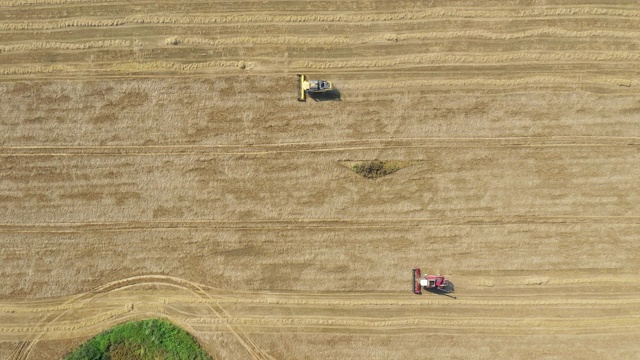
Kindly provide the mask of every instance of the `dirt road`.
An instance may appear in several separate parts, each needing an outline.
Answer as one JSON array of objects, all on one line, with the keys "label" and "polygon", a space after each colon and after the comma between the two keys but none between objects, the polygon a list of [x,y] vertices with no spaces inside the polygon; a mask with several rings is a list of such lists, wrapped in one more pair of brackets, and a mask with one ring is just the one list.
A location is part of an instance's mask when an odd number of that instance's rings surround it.
[{"label": "dirt road", "polygon": [[[216,358],[407,359],[430,357],[477,359],[633,358],[637,351],[640,264],[640,96],[640,7],[635,1],[455,1],[207,1],[175,1],[2,0],[0,10],[0,359],[56,359],[98,332],[124,320],[162,315],[191,332]],[[412,296],[409,270],[414,266],[447,275],[456,286],[457,301],[440,295]],[[342,101],[296,102],[296,73],[334,81]],[[407,167],[377,180],[361,178],[344,164],[375,159],[401,162]]]}]

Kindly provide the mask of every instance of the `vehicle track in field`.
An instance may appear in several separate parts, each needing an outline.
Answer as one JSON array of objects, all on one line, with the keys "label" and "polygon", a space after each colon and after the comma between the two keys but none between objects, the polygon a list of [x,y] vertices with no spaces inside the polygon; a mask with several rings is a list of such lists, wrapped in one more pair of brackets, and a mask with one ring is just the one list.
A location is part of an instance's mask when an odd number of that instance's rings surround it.
[{"label": "vehicle track in field", "polygon": [[[61,305],[63,307],[74,306],[58,314],[53,313],[46,316],[37,323],[29,340],[21,341],[10,359],[21,360],[28,359],[33,346],[41,339],[44,334],[52,331],[61,331],[65,332],[89,325],[101,324],[122,315],[129,313],[131,309],[118,310],[102,314],[97,319],[91,319],[83,323],[65,327],[57,325],[57,321],[75,308],[80,308],[90,304],[98,298],[107,294],[136,286],[159,285],[167,285],[180,288],[191,293],[197,298],[206,298],[210,300],[214,300],[204,289],[202,285],[182,279],[169,276],[155,275],[137,276],[111,282],[81,294],[72,297]],[[254,359],[273,359],[270,355],[264,352],[244,333],[235,324],[225,324],[226,328],[230,331]],[[229,313],[218,304],[207,304],[207,306],[214,315],[219,318],[228,317]],[[0,333],[5,332],[25,332],[20,329],[0,329]]]},{"label": "vehicle track in field", "polygon": [[145,230],[150,231],[161,231],[169,229],[181,229],[185,230],[200,229],[272,230],[300,229],[317,230],[352,229],[387,229],[421,227],[447,226],[494,226],[517,225],[556,224],[565,224],[569,225],[582,224],[592,225],[601,224],[613,225],[617,224],[632,225],[640,225],[640,217],[634,216],[544,216],[522,215],[520,216],[463,216],[440,218],[388,219],[305,219],[273,220],[250,220],[236,221],[211,219],[189,220],[108,222],[54,223],[8,223],[0,224],[0,233],[82,233],[105,232],[119,232]]},{"label": "vehicle track in field", "polygon": [[[573,60],[551,60],[557,54],[524,56],[517,54],[513,58],[528,58],[532,60],[522,61],[503,56],[504,63],[492,62],[491,57],[484,54],[475,60],[467,56],[461,56],[459,63],[456,56],[443,55],[442,57],[432,56],[433,61],[423,61],[424,57],[418,54],[398,57],[394,59],[383,60],[295,61],[289,66],[263,65],[259,59],[237,59],[197,62],[190,61],[182,62],[161,60],[144,62],[126,61],[116,61],[105,63],[98,67],[89,64],[68,62],[63,64],[32,64],[0,67],[0,74],[8,77],[15,76],[42,74],[80,78],[89,71],[99,76],[115,78],[130,77],[133,72],[140,78],[152,77],[159,72],[174,72],[179,75],[188,77],[201,72],[209,73],[215,71],[229,75],[230,71],[242,76],[240,68],[244,66],[254,67],[260,65],[260,69],[252,70],[253,75],[266,75],[285,72],[295,73],[311,69],[337,74],[352,74],[356,72],[368,70],[374,72],[369,76],[374,76],[381,68],[386,75],[390,68],[395,68],[401,73],[416,67],[415,72],[450,67],[454,68],[467,67],[469,71],[480,65],[492,67],[534,65],[539,67],[544,65],[555,66],[559,65],[581,67],[585,70],[578,78],[575,74],[524,76],[504,78],[470,74],[467,79],[421,79],[393,81],[383,81],[374,89],[406,89],[408,85],[425,87],[430,86],[454,86],[465,87],[476,85],[511,87],[524,86],[544,86],[575,85],[581,83],[597,85],[612,85],[631,87],[637,79],[633,72],[633,66],[637,61],[637,56],[629,53],[602,53],[584,55],[585,61]],[[608,76],[586,74],[597,64],[609,64],[619,66],[628,66],[628,70],[622,69]],[[371,84],[356,87],[361,91],[373,89]],[[538,61],[533,58],[546,58],[546,61]],[[569,54],[564,59],[574,56]]]},{"label": "vehicle track in field", "polygon": [[[509,300],[483,299],[474,295],[457,300],[443,299],[437,296],[416,297],[409,294],[379,293],[352,294],[229,292],[218,289],[206,289],[200,284],[169,276],[150,275],[133,277],[112,282],[82,294],[60,299],[60,305],[52,305],[53,299],[48,299],[46,307],[38,307],[20,302],[0,308],[0,312],[11,312],[27,315],[33,310],[39,313],[48,309],[52,311],[36,324],[25,327],[0,326],[0,337],[17,333],[27,336],[28,340],[22,341],[10,359],[28,359],[32,349],[46,332],[48,339],[61,339],[81,332],[85,335],[126,320],[155,315],[165,317],[203,333],[225,329],[233,334],[254,359],[272,359],[245,333],[268,333],[276,328],[280,332],[330,332],[345,333],[356,331],[372,334],[418,334],[440,331],[459,333],[480,331],[484,333],[501,334],[508,331],[520,334],[561,334],[574,331],[593,334],[634,333],[640,326],[640,317],[631,310],[640,306],[640,298],[621,295],[610,297],[600,294],[588,295],[589,298],[569,297],[563,292],[543,297],[531,293],[532,299],[523,298],[516,288],[510,292],[518,298]],[[405,311],[406,315],[384,316],[377,313],[389,306],[403,306],[405,310],[434,307],[450,308],[452,312],[466,308],[498,308],[529,309],[529,317],[485,317],[454,315],[443,319],[427,311],[414,314]],[[283,307],[309,312],[328,307],[352,308],[371,313],[367,316],[341,315],[337,316],[309,315],[302,316],[278,315],[253,315],[252,311],[256,306],[271,307]],[[167,293],[160,289],[143,291],[146,296],[155,294],[164,311],[154,304],[141,304],[143,312],[138,315],[130,311],[137,307],[136,296],[141,294],[140,290],[134,293],[127,292],[150,285],[166,285],[180,290]],[[545,309],[559,306],[584,309],[584,315],[577,318],[544,317]],[[609,307],[616,309],[627,308],[629,313],[613,316],[589,315],[589,309]],[[91,309],[95,315],[84,315],[76,320],[58,321],[64,316],[80,308]],[[201,311],[180,307],[185,305],[209,308],[210,316],[203,316]],[[241,314],[231,315],[223,306],[233,306]],[[238,310],[243,305],[249,306],[244,310]],[[71,307],[60,312],[64,306]]]},{"label": "vehicle track in field", "polygon": [[295,153],[342,152],[346,151],[423,148],[498,148],[565,147],[635,147],[640,146],[640,137],[589,136],[569,137],[558,136],[556,137],[535,137],[469,138],[460,137],[456,138],[406,138],[332,141],[326,142],[260,144],[250,145],[121,145],[99,146],[92,145],[78,146],[0,146],[0,156],[143,156],[166,155],[256,155]]}]

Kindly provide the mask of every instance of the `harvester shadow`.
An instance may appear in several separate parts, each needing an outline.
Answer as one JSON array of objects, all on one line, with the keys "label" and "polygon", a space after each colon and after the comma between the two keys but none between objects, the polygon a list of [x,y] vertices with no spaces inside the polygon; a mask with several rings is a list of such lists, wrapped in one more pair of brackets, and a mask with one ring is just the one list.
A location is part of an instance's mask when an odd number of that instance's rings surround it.
[{"label": "harvester shadow", "polygon": [[341,101],[341,95],[339,90],[334,88],[333,90],[324,92],[322,93],[309,93],[308,96],[312,99],[317,102],[330,101]]},{"label": "harvester shadow", "polygon": [[457,297],[450,294],[454,291],[455,287],[454,284],[450,281],[449,281],[446,287],[442,290],[437,289],[433,288],[427,289],[428,288],[423,288],[424,291],[437,295],[445,296],[450,298],[457,299]]}]

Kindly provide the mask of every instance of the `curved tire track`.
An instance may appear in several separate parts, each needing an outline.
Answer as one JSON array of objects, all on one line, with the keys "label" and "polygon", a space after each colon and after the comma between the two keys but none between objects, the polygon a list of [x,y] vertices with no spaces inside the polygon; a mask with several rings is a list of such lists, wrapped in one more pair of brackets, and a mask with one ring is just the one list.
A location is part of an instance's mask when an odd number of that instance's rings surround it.
[{"label": "curved tire track", "polygon": [[[97,297],[116,291],[134,286],[166,284],[179,287],[190,292],[197,298],[207,298],[210,300],[214,300],[204,289],[202,285],[182,279],[174,277],[161,275],[147,275],[145,276],[136,276],[124,279],[113,281],[95,288],[88,292],[77,295],[66,301],[63,305],[74,303],[82,307],[88,304]],[[271,359],[273,358],[263,351],[245,334],[236,326],[228,324],[227,328],[250,354],[255,359]],[[43,330],[31,336],[31,338],[20,343],[11,357],[12,360],[26,360],[34,346],[44,334]],[[38,323],[37,327],[52,327],[58,319],[67,314],[72,309],[68,309],[57,315],[54,313],[46,316]],[[216,316],[222,318],[221,311],[225,311],[220,306],[218,311],[210,304],[207,305]]]}]

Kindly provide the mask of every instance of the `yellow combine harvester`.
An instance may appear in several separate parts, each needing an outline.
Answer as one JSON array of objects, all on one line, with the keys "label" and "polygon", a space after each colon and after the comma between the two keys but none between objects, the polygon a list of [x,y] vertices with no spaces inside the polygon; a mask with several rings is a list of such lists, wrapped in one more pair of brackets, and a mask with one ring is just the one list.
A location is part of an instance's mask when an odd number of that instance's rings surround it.
[{"label": "yellow combine harvester", "polygon": [[321,93],[333,90],[333,85],[330,81],[320,80],[307,80],[306,75],[298,74],[299,83],[298,88],[299,92],[298,97],[298,101],[306,101],[307,94]]}]

